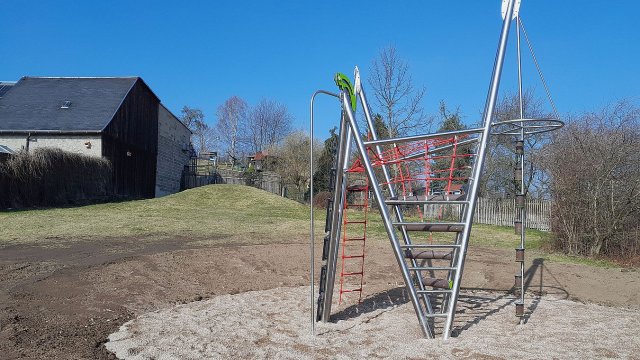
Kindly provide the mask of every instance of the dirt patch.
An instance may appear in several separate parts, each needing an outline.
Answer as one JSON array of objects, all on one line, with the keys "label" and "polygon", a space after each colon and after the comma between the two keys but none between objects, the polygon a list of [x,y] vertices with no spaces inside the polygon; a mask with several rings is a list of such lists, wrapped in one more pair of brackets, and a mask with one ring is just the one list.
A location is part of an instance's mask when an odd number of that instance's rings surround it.
[{"label": "dirt patch", "polygon": [[[0,353],[5,359],[22,358],[114,358],[103,345],[109,335],[126,322],[141,314],[222,295],[308,285],[308,246],[304,244],[278,244],[254,246],[208,246],[202,244],[219,243],[222,239],[171,239],[158,241],[130,238],[72,242],[55,247],[13,246],[0,248]],[[527,262],[529,291],[565,299],[572,299],[620,307],[640,308],[640,277],[637,272],[622,272],[618,269],[606,269],[575,265],[563,265],[533,259]],[[471,248],[463,280],[464,288],[505,291],[510,288],[517,268],[513,260],[513,252],[493,249]],[[401,278],[387,242],[373,242],[368,245],[365,284],[366,295],[401,293]],[[357,311],[351,298],[335,308],[336,316],[352,317],[348,311]],[[418,331],[417,323],[413,320],[405,326],[410,331]],[[266,336],[261,342],[268,343],[274,340]],[[506,314],[512,316],[513,308],[507,308]],[[308,303],[306,292],[300,301]],[[300,349],[310,345],[300,342]],[[303,322],[309,318],[305,313]]]}]

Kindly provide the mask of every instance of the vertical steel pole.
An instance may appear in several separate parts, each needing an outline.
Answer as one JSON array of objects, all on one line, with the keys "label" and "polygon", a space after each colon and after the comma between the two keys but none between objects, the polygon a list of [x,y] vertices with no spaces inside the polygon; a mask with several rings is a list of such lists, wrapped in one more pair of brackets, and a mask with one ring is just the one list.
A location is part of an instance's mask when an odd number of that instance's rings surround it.
[{"label": "vertical steel pole", "polygon": [[357,124],[353,115],[347,95],[343,92],[341,98],[343,105],[343,112],[347,115],[347,119],[354,134],[354,137],[357,148],[362,157],[362,161],[364,166],[376,199],[377,204],[383,220],[383,223],[389,237],[395,256],[402,273],[403,279],[406,285],[409,290],[409,294],[425,338],[429,336],[429,326],[421,309],[419,300],[410,274],[404,262],[404,254],[401,248],[394,230],[390,214],[387,207],[384,202],[384,197],[375,176],[372,165],[369,159],[366,148],[360,134]]},{"label": "vertical steel pole", "polygon": [[[524,106],[523,91],[522,76],[521,53],[520,19],[519,14],[516,18],[517,48],[518,74],[518,85],[519,101],[520,119],[524,119]],[[521,169],[520,180],[520,194],[524,202],[525,191],[524,184],[524,162],[525,158],[524,151],[524,142],[525,138],[524,123],[521,122],[520,136],[520,140],[523,146],[519,159]],[[524,205],[520,210],[521,231],[520,238],[520,248],[524,253],[525,245],[526,213]],[[524,271],[525,265],[524,260],[520,262],[520,276],[521,282],[520,297],[520,301],[523,307],[524,305]],[[522,316],[520,319],[520,323],[522,323]]]},{"label": "vertical steel pole", "polygon": [[466,209],[465,223],[460,246],[460,250],[457,254],[457,263],[460,271],[456,271],[453,277],[453,291],[448,305],[448,314],[444,329],[444,340],[449,339],[455,315],[455,310],[459,292],[460,282],[472,224],[476,201],[479,182],[478,180],[482,172],[486,153],[487,144],[495,109],[506,49],[507,40],[514,9],[514,4],[515,0],[510,0],[507,7],[506,15],[504,19],[490,85],[483,115],[483,129],[481,141],[478,147],[478,154],[472,170],[470,189],[468,200],[471,200]]},{"label": "vertical steel pole", "polygon": [[310,157],[309,162],[310,180],[310,279],[311,289],[310,293],[311,311],[311,328],[312,336],[315,336],[315,285],[314,281],[315,277],[314,264],[314,208],[313,200],[314,196],[313,175],[314,173],[313,150],[314,124],[314,100],[317,92],[312,95],[310,103]]},{"label": "vertical steel pole", "polygon": [[315,244],[314,229],[314,210],[313,206],[314,188],[313,177],[314,171],[313,150],[314,128],[314,105],[315,97],[319,94],[325,94],[338,98],[337,94],[332,93],[322,90],[317,90],[312,96],[310,102],[310,180],[309,178],[310,184],[310,278],[311,290],[310,294],[311,300],[311,323],[312,335],[315,336],[315,316],[316,318],[315,309],[315,270],[314,265],[315,253],[314,242]]}]

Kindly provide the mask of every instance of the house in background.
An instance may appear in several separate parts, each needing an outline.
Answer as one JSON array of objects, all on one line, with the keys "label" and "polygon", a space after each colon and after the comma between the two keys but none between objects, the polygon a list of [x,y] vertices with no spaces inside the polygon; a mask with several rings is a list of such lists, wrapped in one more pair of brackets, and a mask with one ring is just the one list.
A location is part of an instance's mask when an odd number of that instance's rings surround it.
[{"label": "house in background", "polygon": [[0,82],[0,144],[12,151],[28,150],[40,147],[51,147],[92,156],[100,156],[110,160],[112,167],[112,181],[116,195],[134,198],[149,198],[179,192],[182,172],[191,155],[190,132],[162,103],[140,77],[93,77],[89,78],[53,77],[24,77],[15,83]]},{"label": "house in background", "polygon": [[258,151],[253,155],[247,156],[248,167],[253,168],[257,171],[266,171],[273,170],[275,161],[278,160],[272,155],[271,155],[266,151]]}]

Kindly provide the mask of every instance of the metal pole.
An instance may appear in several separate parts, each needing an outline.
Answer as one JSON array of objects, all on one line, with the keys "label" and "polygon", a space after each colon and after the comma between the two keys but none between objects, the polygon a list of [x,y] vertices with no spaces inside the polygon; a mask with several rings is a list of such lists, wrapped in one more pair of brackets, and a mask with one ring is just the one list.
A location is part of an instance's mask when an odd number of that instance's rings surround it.
[{"label": "metal pole", "polygon": [[[483,169],[488,139],[498,94],[500,80],[504,61],[507,40],[514,9],[514,0],[510,0],[507,6],[506,15],[504,19],[489,89],[483,115],[483,127],[482,137],[472,172],[470,188],[468,199],[473,199],[466,208],[465,224],[461,240],[460,249],[457,254],[457,265],[461,270],[463,266],[474,213],[479,182],[477,182]],[[458,297],[458,291],[454,291],[451,295],[447,318],[444,329],[444,340],[448,339],[450,335],[455,315],[455,307]],[[453,277],[453,289],[459,289],[460,282],[462,275],[462,271],[456,271]]]},{"label": "metal pole", "polygon": [[365,146],[374,145],[387,145],[408,142],[418,141],[433,138],[451,137],[461,135],[480,133],[484,132],[484,128],[475,128],[469,129],[447,131],[435,133],[410,136],[368,141],[363,142]]},{"label": "metal pole", "polygon": [[404,254],[396,236],[389,211],[383,201],[384,197],[375,177],[372,165],[367,155],[367,151],[363,141],[360,136],[360,132],[350,107],[350,103],[344,91],[341,96],[343,111],[346,115],[352,130],[355,135],[354,137],[357,148],[362,157],[362,161],[373,190],[379,210],[381,214],[385,228],[389,237],[396,259],[401,270],[404,281],[409,290],[409,294],[425,338],[429,336],[429,326],[421,309],[418,297],[411,277],[404,263]]},{"label": "metal pole", "polygon": [[348,164],[349,153],[352,136],[352,130],[348,125],[345,115],[343,105],[342,114],[336,171],[336,179],[333,197],[333,206],[331,226],[329,250],[326,264],[327,268],[326,272],[325,287],[323,297],[323,311],[321,315],[321,320],[327,323],[330,319],[330,315],[337,262],[339,243],[339,238],[341,226],[341,221],[343,217],[343,205],[346,183],[344,180],[345,168]]},{"label": "metal pole", "polygon": [[314,264],[314,212],[313,199],[314,195],[313,178],[314,169],[313,158],[313,138],[314,134],[313,103],[317,92],[312,95],[310,106],[310,161],[309,159],[310,167],[310,277],[311,289],[310,293],[311,313],[311,322],[312,336],[315,336],[315,303]]},{"label": "metal pole", "polygon": [[[517,48],[518,74],[518,85],[519,101],[520,119],[524,119],[523,87],[522,80],[521,49],[520,22],[519,14],[516,18]],[[522,143],[522,149],[519,155],[520,171],[520,194],[522,198],[524,202],[525,191],[524,184],[524,161],[525,157],[524,152],[524,145],[525,133],[524,126],[521,126],[520,133],[520,140]],[[520,248],[523,253],[522,256],[524,257],[525,241],[525,227],[526,219],[525,208],[523,205],[520,209],[521,232],[520,237]],[[524,306],[524,270],[525,266],[523,258],[520,264],[520,280],[521,278],[520,298],[521,306]],[[520,324],[522,324],[522,316],[520,319]]]},{"label": "metal pole", "polygon": [[310,102],[310,177],[309,182],[310,180],[310,276],[311,290],[310,294],[311,312],[311,323],[312,335],[315,336],[315,283],[314,281],[315,277],[314,260],[315,262],[314,235],[314,216],[313,199],[314,195],[313,176],[314,172],[313,151],[314,127],[314,101],[317,94],[326,94],[338,98],[337,94],[332,93],[322,90],[317,90],[312,96]]}]

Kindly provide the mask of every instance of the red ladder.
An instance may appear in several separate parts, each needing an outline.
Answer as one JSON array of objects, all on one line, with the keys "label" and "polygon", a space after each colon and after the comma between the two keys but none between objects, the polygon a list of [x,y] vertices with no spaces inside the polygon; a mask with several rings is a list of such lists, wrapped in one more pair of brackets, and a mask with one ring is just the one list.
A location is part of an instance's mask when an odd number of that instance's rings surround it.
[{"label": "red ladder", "polygon": [[[369,187],[368,180],[365,179],[364,184],[358,185],[354,185],[347,187],[343,204],[343,220],[342,249],[341,260],[342,266],[340,276],[339,303],[342,303],[343,294],[350,293],[358,293],[358,303],[361,302],[363,289],[364,267],[366,235],[367,221],[369,203],[368,201]],[[365,170],[356,162],[349,172],[362,172]],[[352,209],[351,214],[348,209]]]}]

